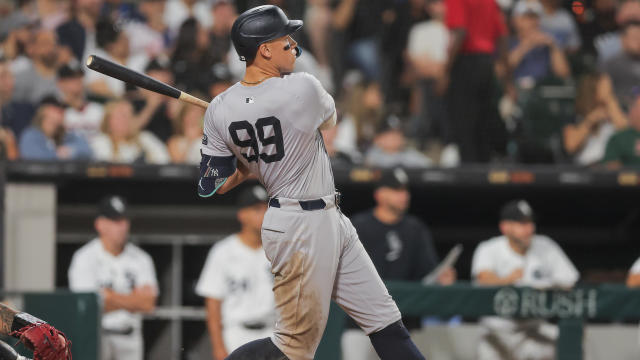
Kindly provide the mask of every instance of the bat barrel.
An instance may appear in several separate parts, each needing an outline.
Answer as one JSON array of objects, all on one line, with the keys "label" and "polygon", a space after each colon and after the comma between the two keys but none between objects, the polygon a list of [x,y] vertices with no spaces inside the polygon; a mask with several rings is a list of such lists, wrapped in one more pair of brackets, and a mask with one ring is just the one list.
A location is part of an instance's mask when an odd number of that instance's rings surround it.
[{"label": "bat barrel", "polygon": [[86,64],[88,68],[99,72],[109,76],[145,89],[178,99],[181,95],[181,91],[177,89],[143,74],[95,55],[90,55],[87,59]]}]

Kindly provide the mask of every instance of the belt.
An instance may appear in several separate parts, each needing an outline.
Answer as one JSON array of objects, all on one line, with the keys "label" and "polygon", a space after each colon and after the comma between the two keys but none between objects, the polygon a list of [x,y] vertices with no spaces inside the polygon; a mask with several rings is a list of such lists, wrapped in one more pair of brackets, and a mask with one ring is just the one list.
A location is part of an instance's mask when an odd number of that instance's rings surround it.
[{"label": "belt", "polygon": [[[306,200],[300,200],[296,201],[299,203],[301,209],[307,211],[319,210],[323,209],[327,206],[327,202],[321,198],[320,199]],[[280,200],[276,197],[269,199],[269,207],[281,208]],[[336,206],[339,206],[341,194],[337,191],[334,196],[334,201]]]},{"label": "belt", "polygon": [[103,328],[102,332],[105,334],[110,335],[130,335],[134,332],[134,328],[131,326],[121,329],[111,329]]},{"label": "belt", "polygon": [[266,323],[260,322],[249,322],[245,323],[242,323],[242,325],[245,329],[252,330],[261,330],[266,328],[267,327]]}]

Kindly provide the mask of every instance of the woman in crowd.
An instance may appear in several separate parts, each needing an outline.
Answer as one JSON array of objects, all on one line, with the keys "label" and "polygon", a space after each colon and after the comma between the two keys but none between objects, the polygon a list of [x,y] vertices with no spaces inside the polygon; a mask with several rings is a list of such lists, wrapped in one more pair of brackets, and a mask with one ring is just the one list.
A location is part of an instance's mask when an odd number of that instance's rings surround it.
[{"label": "woman in crowd", "polygon": [[168,148],[172,163],[181,163],[198,164],[201,158],[200,151],[200,146],[203,133],[203,122],[204,110],[196,106],[185,104],[181,110],[177,121],[175,135],[168,140]]},{"label": "woman in crowd", "polygon": [[96,160],[101,161],[129,163],[167,164],[170,160],[166,146],[158,138],[148,131],[137,131],[134,125],[134,116],[133,107],[129,101],[125,100],[117,100],[107,104],[105,108],[105,117],[102,123],[102,133],[95,137],[92,141],[91,145],[93,149]]},{"label": "woman in crowd", "polygon": [[588,74],[583,77],[578,87],[576,101],[576,123],[564,126],[563,137],[565,150],[568,154],[573,156],[574,162],[581,165],[590,165],[602,160],[608,140],[616,131],[627,127],[627,119],[613,91],[610,78],[604,74]]}]

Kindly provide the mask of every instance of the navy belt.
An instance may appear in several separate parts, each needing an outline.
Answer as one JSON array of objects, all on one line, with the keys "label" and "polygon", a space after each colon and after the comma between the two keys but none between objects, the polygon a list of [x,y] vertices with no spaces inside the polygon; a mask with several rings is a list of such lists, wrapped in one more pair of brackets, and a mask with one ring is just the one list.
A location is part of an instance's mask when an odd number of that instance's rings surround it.
[{"label": "navy belt", "polygon": [[[317,199],[313,200],[302,200],[298,201],[302,209],[308,211],[325,209],[326,205],[325,201],[321,199]],[[281,206],[279,201],[276,197],[269,200],[269,206],[271,207],[280,208]]]},{"label": "navy belt", "polygon": [[252,330],[261,330],[266,328],[267,326],[267,324],[266,323],[258,322],[249,322],[247,323],[243,323],[242,325],[245,329]]}]

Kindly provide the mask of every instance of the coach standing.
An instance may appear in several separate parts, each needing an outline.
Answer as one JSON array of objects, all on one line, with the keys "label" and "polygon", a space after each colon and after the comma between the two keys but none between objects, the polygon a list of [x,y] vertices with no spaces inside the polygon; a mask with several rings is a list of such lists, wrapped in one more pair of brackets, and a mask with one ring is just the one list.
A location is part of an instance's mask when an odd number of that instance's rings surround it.
[{"label": "coach standing", "polygon": [[[395,280],[419,282],[437,267],[439,261],[429,229],[420,219],[407,213],[410,204],[409,177],[400,167],[384,172],[374,191],[375,207],[353,216],[352,222],[361,241],[381,278],[386,281]],[[379,358],[365,333],[360,329],[352,319],[348,319],[342,338],[342,358],[348,360],[370,360]],[[436,279],[439,285],[451,285],[456,279],[456,271],[452,268],[448,268]],[[421,328],[421,318],[403,316],[403,321],[407,329],[414,330]]]},{"label": "coach standing", "polygon": [[74,253],[68,273],[70,290],[75,291],[96,291],[100,293],[103,306],[101,348],[101,360],[142,360],[144,351],[142,332],[142,313],[154,311],[158,288],[153,260],[147,253],[135,245],[128,243],[130,221],[127,215],[125,200],[118,196],[110,196],[103,199],[99,207],[99,214],[95,221],[95,227],[99,236],[85,245]]},{"label": "coach standing", "polygon": [[462,163],[485,162],[490,159],[492,143],[495,138],[490,132],[492,122],[498,119],[497,105],[494,99],[498,87],[495,80],[494,59],[496,51],[499,47],[499,58],[503,64],[504,76],[508,73],[506,63],[507,48],[506,43],[507,30],[504,18],[495,0],[446,0],[446,24],[451,32],[451,42],[446,70],[449,80],[447,90],[447,110],[452,130],[452,140],[459,149]]}]

